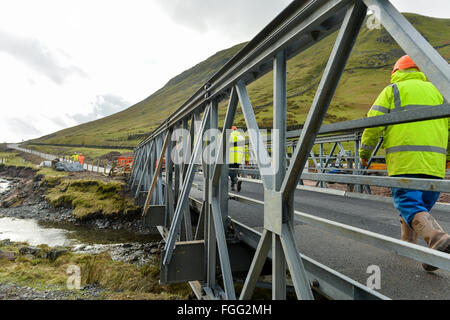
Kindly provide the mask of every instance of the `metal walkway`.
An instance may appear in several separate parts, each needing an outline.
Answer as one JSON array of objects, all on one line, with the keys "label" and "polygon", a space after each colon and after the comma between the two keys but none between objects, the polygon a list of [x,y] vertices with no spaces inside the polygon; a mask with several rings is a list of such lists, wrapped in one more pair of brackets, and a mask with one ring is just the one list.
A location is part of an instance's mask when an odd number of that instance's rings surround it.
[{"label": "metal walkway", "polygon": [[[328,232],[316,226],[311,226],[300,222],[298,217],[295,224],[295,233],[296,243],[300,251],[307,256],[365,285],[370,275],[367,271],[368,266],[375,265],[380,266],[381,276],[381,289],[376,291],[392,299],[450,299],[450,272],[443,270],[432,273],[425,272],[418,261],[397,255],[390,251],[365,244],[334,232]],[[311,215],[369,231],[396,239],[400,239],[400,233],[398,213],[392,205],[392,201],[381,201],[376,197],[368,196],[360,199],[346,196],[337,195],[321,190],[316,191],[296,190],[295,195],[294,206],[296,211],[307,212]],[[263,189],[260,184],[244,181],[241,192],[230,192],[229,213],[231,218],[261,232],[263,227],[263,213],[261,205],[243,202],[233,198],[233,194],[258,200],[263,201]],[[432,213],[440,223],[445,230],[450,230],[450,206],[437,209],[433,209]],[[201,201],[203,188],[203,179],[199,174],[195,179],[191,194],[192,198]],[[421,240],[419,244],[425,246],[425,242]]]},{"label": "metal walkway", "polygon": [[[327,134],[349,134],[368,128],[450,116],[450,105],[426,106],[374,117],[321,126],[369,7],[375,11],[385,29],[417,64],[443,95],[450,102],[450,65],[387,0],[298,0],[293,2],[215,74],[189,99],[136,147],[134,167],[128,181],[138,203],[143,204],[143,222],[158,228],[166,242],[161,265],[161,283],[189,282],[199,299],[251,299],[257,285],[270,275],[273,299],[287,299],[287,288],[293,288],[298,299],[314,299],[317,293],[335,299],[381,299],[410,297],[425,298],[448,298],[450,255],[418,245],[403,242],[392,236],[398,219],[391,206],[374,203],[372,208],[353,198],[345,202],[324,194],[316,195],[296,190],[301,179],[317,181],[325,187],[328,181],[364,187],[355,190],[368,192],[370,185],[450,192],[450,180],[408,179],[360,174],[362,169],[357,152],[353,155],[352,172],[344,175],[328,173],[321,164],[316,173],[304,171],[315,142]],[[288,60],[338,30],[337,37],[302,129],[296,133],[295,150],[287,156],[287,141],[291,136],[286,129],[287,105],[286,84],[286,64]],[[232,195],[236,200],[229,200],[227,158],[229,135],[239,105],[244,116],[251,150],[255,156],[257,169],[261,180],[250,196]],[[247,89],[247,85],[273,70],[273,128],[270,150],[258,125]],[[419,261],[442,268],[436,275],[421,274]],[[219,128],[219,104],[228,101],[222,128]],[[191,200],[199,205],[199,216],[192,215],[189,206]],[[366,269],[369,265],[373,274],[373,289],[367,280]],[[203,184],[195,183],[200,167],[203,174]],[[383,295],[375,290],[379,279]],[[412,278],[417,281],[417,287],[411,288]],[[190,198],[191,192],[197,192],[194,200]],[[196,185],[202,186],[200,191],[195,191]]]}]

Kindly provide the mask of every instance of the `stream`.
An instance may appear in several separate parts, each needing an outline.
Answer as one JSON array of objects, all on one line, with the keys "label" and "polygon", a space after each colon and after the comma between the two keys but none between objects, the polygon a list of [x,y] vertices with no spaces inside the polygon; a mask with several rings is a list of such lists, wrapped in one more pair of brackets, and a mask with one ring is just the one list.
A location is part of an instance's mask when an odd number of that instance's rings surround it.
[{"label": "stream", "polygon": [[6,180],[0,178],[0,194],[1,194],[6,191],[8,190],[9,186],[9,182]]},{"label": "stream", "polygon": [[[27,216],[20,208],[15,208],[15,215],[0,217],[0,241],[8,239],[13,242],[24,242],[31,246],[46,245],[50,247],[63,247],[70,248],[74,252],[96,254],[106,251],[110,251],[111,257],[115,260],[126,261],[140,263],[145,263],[149,258],[148,254],[155,251],[161,239],[160,235],[143,234],[123,229],[100,229],[90,225],[77,225],[66,222],[51,222]],[[0,194],[4,193],[9,187],[8,180],[0,179]]]},{"label": "stream", "polygon": [[14,242],[25,242],[33,246],[45,244],[51,247],[58,246],[66,246],[93,245],[102,244],[100,245],[127,243],[145,243],[159,241],[161,237],[150,235],[138,234],[124,230],[99,230],[92,227],[84,226],[77,226],[61,223],[54,223],[38,221],[31,219],[21,219],[9,217],[0,218],[0,240],[8,239]]}]

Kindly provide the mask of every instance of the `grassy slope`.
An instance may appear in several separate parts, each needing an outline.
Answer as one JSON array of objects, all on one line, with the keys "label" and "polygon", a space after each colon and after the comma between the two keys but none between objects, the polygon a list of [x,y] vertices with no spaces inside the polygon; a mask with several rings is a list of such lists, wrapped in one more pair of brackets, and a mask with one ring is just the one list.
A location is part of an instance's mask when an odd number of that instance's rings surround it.
[{"label": "grassy slope", "polygon": [[159,125],[160,121],[166,118],[192,95],[209,78],[227,61],[245,45],[241,44],[231,48],[221,51],[190,69],[184,72],[172,79],[161,89],[154,93],[146,99],[136,104],[125,110],[110,116],[94,121],[59,131],[36,140],[42,143],[58,143],[110,145],[125,146],[135,146],[153,128]]},{"label": "grassy slope", "polygon": [[[231,48],[221,51],[171,80],[162,88],[146,99],[121,112],[102,119],[60,131],[38,139],[39,142],[50,143],[96,144],[124,146],[134,146],[149,132],[183,103],[215,72],[245,44],[240,44]],[[384,29],[368,30],[364,24],[325,120],[328,123],[364,117],[369,107],[383,87],[389,83],[390,71],[397,58],[404,54],[400,48]],[[313,99],[316,88],[336,36],[334,34],[288,61],[288,126],[293,127],[303,124]],[[419,30],[447,61],[450,61],[450,19],[436,19],[413,14],[405,14],[408,20]],[[252,83],[248,88],[258,122],[261,127],[268,127],[272,125],[272,72]],[[239,112],[234,123],[241,127],[245,127],[243,117]],[[221,103],[221,114],[223,116],[225,103]]]},{"label": "grassy slope", "polygon": [[[109,300],[169,300],[178,299],[185,300],[189,298],[192,292],[187,284],[159,285],[159,268],[160,260],[159,256],[155,256],[147,265],[141,266],[119,261],[113,261],[107,252],[96,255],[67,252],[63,254],[53,262],[40,256],[24,255],[18,251],[28,245],[24,243],[13,243],[6,241],[0,241],[0,249],[5,252],[15,253],[16,261],[9,261],[5,259],[0,259],[0,284],[15,284],[32,288],[38,291],[48,291],[52,290],[66,292],[68,300],[86,299],[82,292],[76,289],[70,290],[66,287],[69,276],[68,267],[79,266],[81,273],[80,286],[93,285],[103,288],[99,296],[92,299]],[[47,245],[40,245],[41,253],[48,253],[51,249]]]}]

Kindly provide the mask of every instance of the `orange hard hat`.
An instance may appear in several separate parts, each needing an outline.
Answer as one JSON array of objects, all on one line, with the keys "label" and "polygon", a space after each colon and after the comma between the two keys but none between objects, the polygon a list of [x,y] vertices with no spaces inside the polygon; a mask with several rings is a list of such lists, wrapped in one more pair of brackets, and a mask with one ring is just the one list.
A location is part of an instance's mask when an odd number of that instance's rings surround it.
[{"label": "orange hard hat", "polygon": [[405,55],[400,58],[399,58],[395,64],[393,69],[392,74],[396,72],[398,70],[402,70],[410,68],[417,68],[419,71],[419,68],[414,62],[408,55]]},{"label": "orange hard hat", "polygon": [[237,127],[236,126],[232,126],[232,130],[237,130]]}]

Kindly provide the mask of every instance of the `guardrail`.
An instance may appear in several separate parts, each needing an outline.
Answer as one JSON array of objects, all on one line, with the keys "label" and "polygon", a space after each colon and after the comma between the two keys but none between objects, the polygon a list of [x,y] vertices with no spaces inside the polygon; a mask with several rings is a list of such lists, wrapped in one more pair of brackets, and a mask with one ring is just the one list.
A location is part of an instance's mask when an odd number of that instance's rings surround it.
[{"label": "guardrail", "polygon": [[[74,163],[74,161],[70,159],[70,156],[61,156],[44,153],[40,152],[36,150],[28,149],[21,147],[17,145],[7,145],[11,148],[20,151],[38,156],[46,160],[51,161],[57,159],[60,161],[62,161],[70,163]],[[102,173],[108,175],[112,167],[107,163],[109,162],[104,160],[102,164],[100,160],[90,162],[86,160],[83,164],[83,169],[92,172]],[[100,165],[103,164],[103,167]]]},{"label": "guardrail", "polygon": [[[198,298],[213,299],[250,299],[261,273],[269,263],[271,267],[273,299],[286,299],[286,270],[290,273],[293,286],[298,299],[313,299],[314,284],[310,279],[335,279],[324,286],[327,295],[333,298],[382,299],[386,297],[300,254],[294,239],[293,223],[297,220],[379,247],[449,270],[450,255],[315,217],[294,211],[293,198],[300,179],[369,185],[396,186],[449,192],[450,182],[424,179],[401,179],[355,175],[332,175],[323,170],[317,173],[303,172],[314,143],[320,135],[340,133],[350,134],[365,128],[446,117],[450,117],[450,105],[446,104],[322,126],[323,120],[369,7],[378,7],[383,27],[413,59],[449,102],[450,98],[450,66],[435,50],[387,0],[310,0],[306,1],[294,1],[224,66],[202,87],[135,148],[135,163],[129,181],[138,203],[144,205],[143,222],[158,227],[166,242],[162,257],[161,278],[162,283],[189,282]],[[244,116],[264,191],[264,201],[256,204],[264,206],[264,231],[260,234],[228,218],[228,168],[224,163],[228,139],[227,130],[231,129],[239,101]],[[286,139],[292,136],[286,132],[286,61],[336,31],[339,31],[302,130],[297,131],[296,148],[286,166]],[[246,86],[273,69],[274,75],[273,129],[280,135],[272,141],[272,157],[268,152],[258,127]],[[198,166],[203,170],[203,198],[199,220],[195,228],[189,209],[189,195]],[[209,129],[218,129],[218,103],[228,99],[227,110],[221,133],[203,142],[204,133]],[[190,145],[193,151],[185,162],[173,163],[170,152]],[[235,293],[236,274],[244,272],[243,287],[239,297]],[[255,252],[249,261],[247,248],[236,246],[236,240],[253,245]],[[172,134],[177,128],[190,129],[189,133],[172,142]],[[213,141],[218,145],[217,152],[201,157],[203,148],[212,145]],[[237,199],[254,203],[255,200],[233,195]],[[162,175],[162,162],[165,158],[165,176]],[[270,172],[272,164],[280,170]],[[349,288],[358,294],[348,295]],[[355,169],[359,169],[355,155]]]}]

